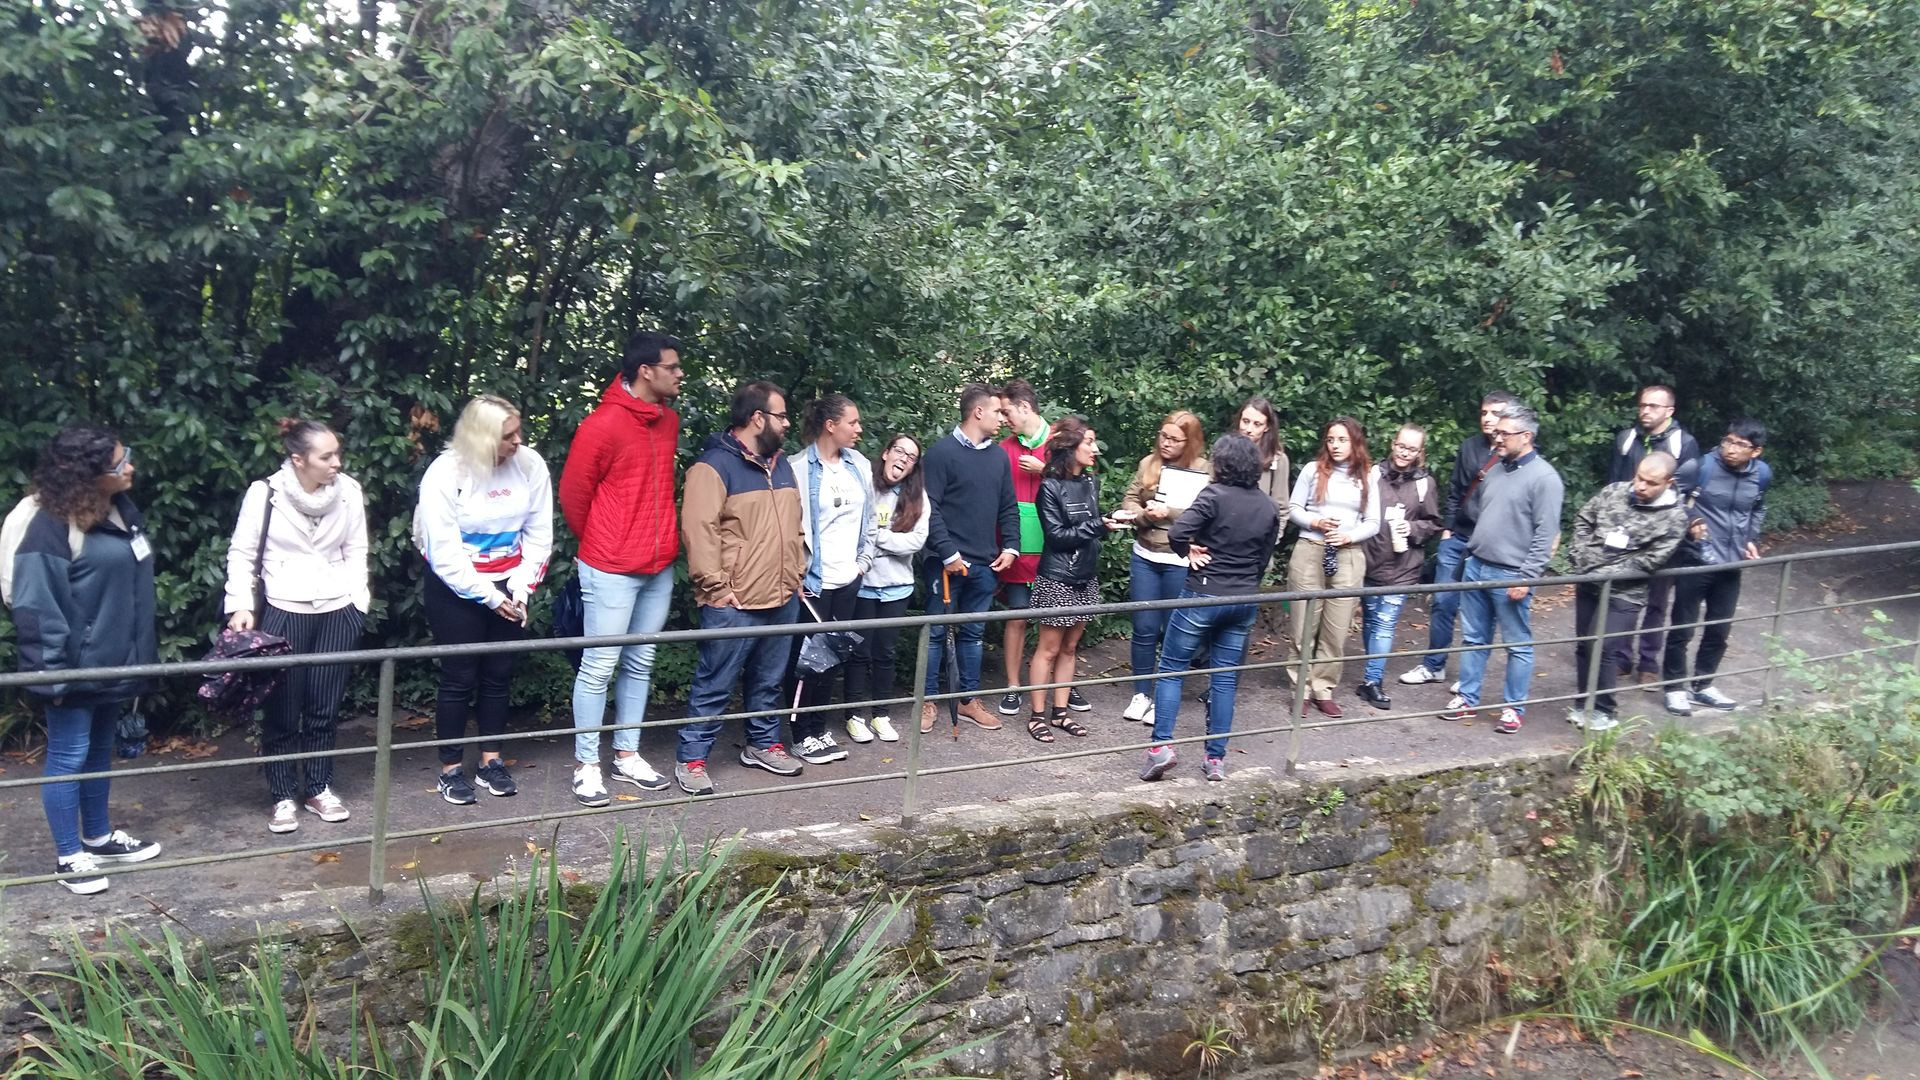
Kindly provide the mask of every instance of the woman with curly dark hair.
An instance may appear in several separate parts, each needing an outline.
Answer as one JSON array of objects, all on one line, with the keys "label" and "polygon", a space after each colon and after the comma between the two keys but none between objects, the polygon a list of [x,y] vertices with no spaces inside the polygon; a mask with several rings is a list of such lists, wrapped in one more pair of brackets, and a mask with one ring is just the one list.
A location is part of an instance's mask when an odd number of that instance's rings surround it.
[{"label": "woman with curly dark hair", "polygon": [[[1091,615],[1052,615],[1049,610],[1100,603],[1097,575],[1101,541],[1121,524],[1100,512],[1098,481],[1091,472],[1099,454],[1096,432],[1079,416],[1066,416],[1056,423],[1044,446],[1045,464],[1036,502],[1042,528],[1043,545],[1031,602],[1039,623],[1039,637],[1027,672],[1032,685],[1072,682],[1080,640]],[[1058,686],[1052,690],[1030,690],[1032,713],[1026,729],[1039,742],[1054,742],[1050,727],[1084,738],[1088,730],[1068,717],[1070,686]]]},{"label": "woman with curly dark hair", "polygon": [[[152,548],[143,531],[144,518],[128,494],[136,475],[131,452],[109,430],[75,425],[59,431],[43,453],[32,482],[38,507],[13,555],[12,598],[21,672],[48,672],[153,663],[158,659]],[[58,873],[73,874],[60,883],[77,895],[104,892],[110,881],[98,873],[100,865],[146,861],[161,849],[111,827],[108,810],[109,781],[103,777],[84,781],[56,781],[42,786],[42,799],[56,851]],[[48,739],[44,775],[51,778],[108,771],[118,719],[146,684],[140,679],[45,682],[27,689],[44,702]]]}]

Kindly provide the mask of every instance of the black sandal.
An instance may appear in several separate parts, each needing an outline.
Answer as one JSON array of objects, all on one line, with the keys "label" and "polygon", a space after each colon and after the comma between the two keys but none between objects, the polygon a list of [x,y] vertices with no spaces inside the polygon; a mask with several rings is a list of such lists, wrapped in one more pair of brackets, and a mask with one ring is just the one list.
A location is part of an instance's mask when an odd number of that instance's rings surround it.
[{"label": "black sandal", "polygon": [[1087,737],[1090,733],[1085,727],[1070,719],[1066,709],[1061,707],[1057,707],[1053,710],[1052,719],[1052,726],[1061,730],[1074,737]]},{"label": "black sandal", "polygon": [[1044,743],[1051,743],[1055,741],[1044,716],[1034,712],[1027,723],[1027,730],[1031,737],[1037,741]]}]

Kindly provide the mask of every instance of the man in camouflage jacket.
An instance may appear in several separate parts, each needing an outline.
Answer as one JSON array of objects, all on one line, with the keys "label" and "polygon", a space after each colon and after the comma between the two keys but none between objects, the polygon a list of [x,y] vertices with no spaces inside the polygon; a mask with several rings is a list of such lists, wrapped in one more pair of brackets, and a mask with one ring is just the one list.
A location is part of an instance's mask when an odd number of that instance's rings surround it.
[{"label": "man in camouflage jacket", "polygon": [[1613,582],[1603,619],[1599,618],[1601,583],[1584,583],[1576,586],[1575,625],[1577,634],[1594,635],[1604,631],[1607,636],[1595,686],[1589,686],[1593,641],[1585,636],[1576,643],[1576,680],[1584,692],[1597,692],[1591,715],[1577,705],[1570,712],[1570,721],[1593,731],[1615,726],[1616,701],[1612,692],[1617,674],[1628,661],[1638,615],[1647,601],[1648,583],[1642,575],[1665,566],[1686,534],[1687,516],[1673,483],[1678,460],[1661,450],[1643,457],[1630,482],[1609,484],[1587,502],[1576,516],[1568,554],[1573,573],[1617,575],[1627,579]]}]

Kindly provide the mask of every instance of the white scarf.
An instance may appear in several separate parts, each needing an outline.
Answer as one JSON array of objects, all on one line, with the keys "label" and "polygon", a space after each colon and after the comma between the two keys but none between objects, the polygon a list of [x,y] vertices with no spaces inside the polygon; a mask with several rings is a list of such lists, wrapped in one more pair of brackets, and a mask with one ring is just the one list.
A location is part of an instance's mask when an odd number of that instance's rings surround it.
[{"label": "white scarf", "polygon": [[268,479],[268,483],[293,509],[315,521],[328,515],[339,503],[341,492],[341,485],[333,481],[312,492],[306,490],[296,474],[289,458],[275,474]]}]

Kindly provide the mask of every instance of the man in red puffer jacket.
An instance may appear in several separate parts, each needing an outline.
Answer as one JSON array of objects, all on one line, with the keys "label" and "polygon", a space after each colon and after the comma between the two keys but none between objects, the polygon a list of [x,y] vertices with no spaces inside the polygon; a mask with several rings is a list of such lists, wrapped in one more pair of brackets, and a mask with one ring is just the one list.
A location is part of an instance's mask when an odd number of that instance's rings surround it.
[{"label": "man in red puffer jacket", "polygon": [[[590,636],[654,633],[663,629],[670,610],[674,562],[679,552],[675,499],[675,463],[681,420],[668,403],[678,396],[683,375],[678,341],[662,333],[637,333],[624,349],[620,376],[604,389],[600,403],[576,431],[560,482],[559,499],[565,519],[579,540],[577,567],[584,610],[584,632]],[[604,725],[608,692],[618,672],[617,724],[637,725],[644,720],[655,650],[651,644],[584,650],[573,692],[572,706],[575,728],[595,728]],[[610,802],[600,766],[600,731],[576,732],[576,766],[572,787],[578,803],[602,807]],[[665,789],[669,782],[640,756],[638,727],[615,731],[612,778],[652,791]]]}]

